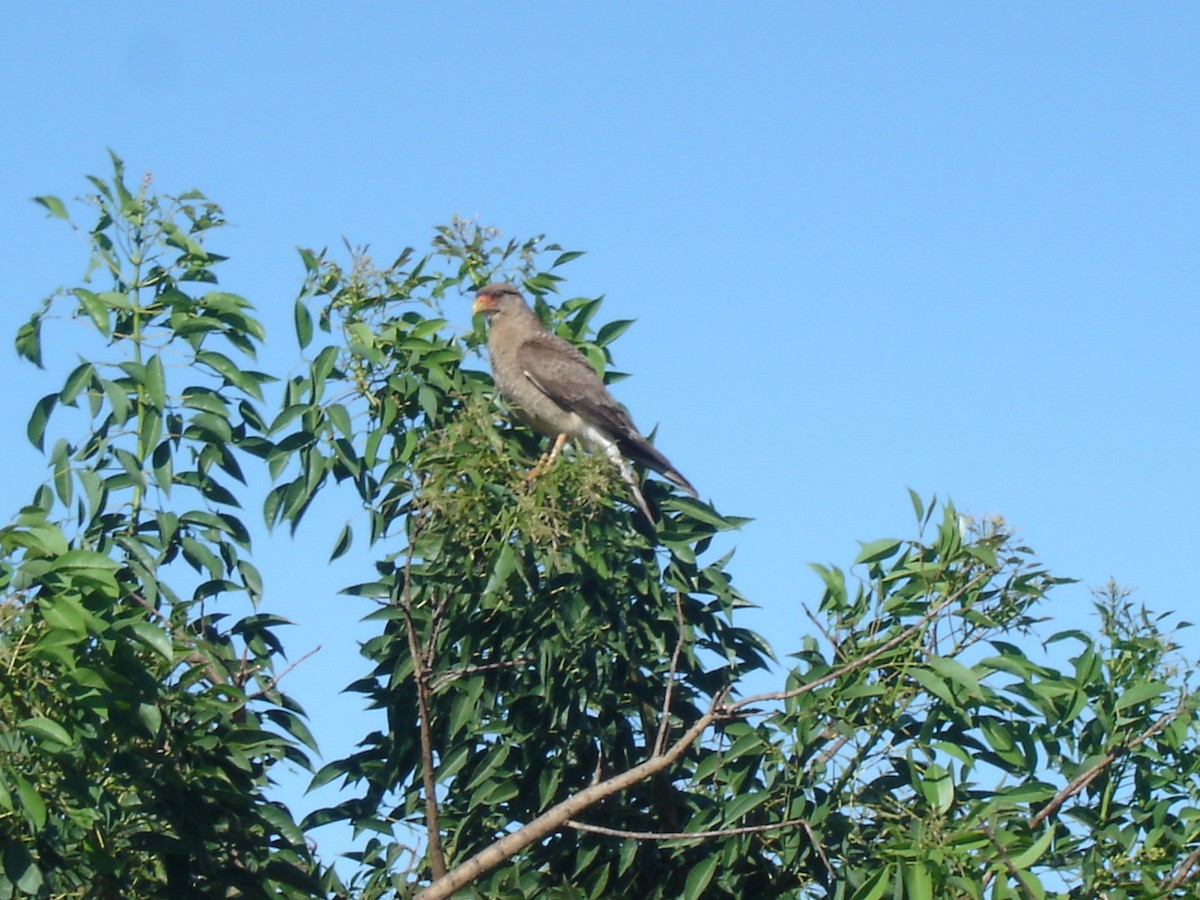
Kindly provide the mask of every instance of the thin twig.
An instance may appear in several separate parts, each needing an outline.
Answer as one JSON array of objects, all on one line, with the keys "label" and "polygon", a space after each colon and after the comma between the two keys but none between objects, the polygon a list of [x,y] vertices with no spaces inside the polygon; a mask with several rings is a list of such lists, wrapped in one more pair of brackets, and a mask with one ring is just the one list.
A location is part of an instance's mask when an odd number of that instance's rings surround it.
[{"label": "thin twig", "polygon": [[[1026,884],[1021,873],[1012,862],[1006,850],[999,842],[990,826],[984,823],[980,826],[988,840],[997,851],[1011,878],[1015,880],[1026,900],[1036,900],[1031,890]],[[989,882],[996,871],[992,869],[985,878],[985,885]]]},{"label": "thin twig", "polygon": [[1200,847],[1196,847],[1183,861],[1170,880],[1164,886],[1164,893],[1168,894],[1188,881],[1196,869],[1197,864],[1200,863]]},{"label": "thin twig", "polygon": [[809,608],[807,604],[802,604],[802,607],[807,617],[822,634],[833,649],[835,656],[844,659],[845,656],[841,649],[840,642],[826,629],[822,623]]},{"label": "thin twig", "polygon": [[815,849],[825,868],[828,875],[831,880],[836,876],[833,868],[821,845],[811,827],[810,823],[806,820],[798,820],[804,829],[810,841],[810,845]]},{"label": "thin twig", "polygon": [[653,757],[661,754],[665,746],[669,731],[671,702],[679,658],[685,641],[685,625],[681,594],[676,590],[675,595],[676,614],[678,629],[678,634],[670,664],[660,723],[653,749]]},{"label": "thin twig", "polygon": [[524,665],[530,661],[527,657],[518,657],[517,659],[494,663],[465,666],[449,670],[439,674],[433,681],[430,690],[435,692],[447,684],[464,676],[489,671]]},{"label": "thin twig", "polygon": [[[437,801],[433,756],[429,697],[430,693],[429,674],[418,638],[412,610],[412,588],[411,571],[415,538],[422,519],[417,518],[407,546],[404,570],[404,584],[400,602],[405,615],[406,632],[417,686],[418,712],[427,835],[431,874],[435,881],[444,877],[446,872],[445,859],[440,837],[440,817]],[[437,633],[437,622],[431,624],[431,632]]]},{"label": "thin twig", "polygon": [[1135,748],[1163,729],[1184,711],[1185,707],[1182,702],[1175,709],[1162,715],[1157,721],[1127,744],[1110,751],[1082,773],[1073,779],[1041,810],[1030,821],[1030,829],[1036,829],[1040,823],[1055,812],[1070,798],[1084,789],[1110,765],[1121,752],[1126,752]]},{"label": "thin twig", "polygon": [[798,818],[769,824],[690,832],[652,832],[632,831],[585,823],[572,819],[565,821],[566,825],[577,830],[608,836],[650,841],[699,840],[758,833],[793,827],[799,825],[808,826],[807,820]]},{"label": "thin twig", "polygon": [[263,688],[246,697],[246,702],[264,697],[268,692],[274,690],[282,679],[284,677],[301,664],[321,650],[321,645],[317,645],[289,665],[279,673],[271,677]]},{"label": "thin twig", "polygon": [[838,668],[790,690],[765,693],[749,697],[739,701],[726,709],[725,714],[729,717],[745,706],[769,702],[777,702],[806,694],[851,672],[864,667],[872,661],[903,643],[922,630],[926,625],[965,593],[988,576],[989,572],[982,572],[932,607],[914,624],[861,657],[856,658]]}]

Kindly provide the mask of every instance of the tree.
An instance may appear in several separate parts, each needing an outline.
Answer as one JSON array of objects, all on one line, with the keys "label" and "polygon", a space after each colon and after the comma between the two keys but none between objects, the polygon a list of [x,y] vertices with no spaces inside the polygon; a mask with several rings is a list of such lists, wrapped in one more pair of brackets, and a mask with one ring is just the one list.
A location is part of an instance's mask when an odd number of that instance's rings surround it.
[{"label": "tree", "polygon": [[[1052,654],[1031,655],[1044,595],[1060,582],[995,521],[972,526],[951,505],[912,498],[918,537],[863,544],[851,573],[817,566],[826,587],[779,691],[745,697],[744,676],[770,669],[768,643],[732,621],[743,599],[712,542],[742,521],[649,480],[644,492],[659,516],[653,528],[629,508],[627,488],[605,459],[571,453],[532,481],[524,475],[541,448],[536,436],[510,422],[478,360],[479,332],[454,333],[441,305],[491,280],[521,281],[542,317],[605,371],[625,320],[593,327],[600,300],[556,297],[573,253],[538,238],[503,243],[494,231],[459,221],[438,229],[429,254],[408,250],[381,269],[365,253],[301,252],[306,277],[293,316],[304,364],[288,378],[254,370],[264,331],[245,298],[216,289],[217,256],[204,245],[224,217],[204,196],[130,189],[116,157],[111,178],[92,178],[91,276],[109,289],[79,286],[49,299],[17,336],[18,351],[41,366],[43,325],[57,309],[92,328],[105,346],[34,407],[27,434],[48,453],[52,476],[3,532],[0,709],[0,896],[445,896],[466,885],[476,897],[1191,897],[1200,851],[1195,710],[1166,625],[1112,585],[1098,600],[1099,635],[1070,630],[1045,637]],[[272,485],[259,499],[269,525],[296,530],[322,492],[351,491],[363,519],[329,532],[334,558],[365,539],[375,565],[351,591],[376,603],[364,674],[350,686],[381,713],[357,751],[316,771],[313,783],[341,785],[340,801],[300,822],[272,797],[271,768],[285,758],[307,766],[312,743],[301,707],[281,690],[283,609],[269,611],[242,509],[267,475]],[[308,848],[305,832],[339,820],[366,836],[342,877]],[[37,199],[52,216],[68,219],[68,206],[51,196]]]}]

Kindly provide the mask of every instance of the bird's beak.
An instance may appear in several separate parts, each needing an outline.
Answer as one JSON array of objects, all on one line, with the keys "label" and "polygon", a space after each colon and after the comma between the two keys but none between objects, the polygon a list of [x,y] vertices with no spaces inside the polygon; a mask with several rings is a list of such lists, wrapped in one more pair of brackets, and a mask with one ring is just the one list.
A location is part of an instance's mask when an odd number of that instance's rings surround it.
[{"label": "bird's beak", "polygon": [[488,295],[478,294],[472,308],[473,315],[491,311],[493,311],[496,307],[494,298]]}]

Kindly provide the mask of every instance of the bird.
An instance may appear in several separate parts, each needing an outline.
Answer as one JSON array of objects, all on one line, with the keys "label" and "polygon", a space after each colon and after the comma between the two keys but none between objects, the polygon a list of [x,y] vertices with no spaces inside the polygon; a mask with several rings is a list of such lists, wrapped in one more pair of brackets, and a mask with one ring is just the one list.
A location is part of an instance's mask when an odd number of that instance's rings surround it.
[{"label": "bird", "polygon": [[637,429],[627,411],[614,398],[585,356],[571,343],[550,331],[526,302],[517,286],[511,283],[491,283],[477,290],[472,314],[484,314],[488,328],[487,343],[494,383],[517,417],[538,432],[555,440],[544,462],[552,461],[568,438],[576,439],[589,451],[602,451],[615,465],[630,488],[637,506],[651,524],[655,521],[628,461],[655,471],[694,497],[699,497],[693,485]]}]

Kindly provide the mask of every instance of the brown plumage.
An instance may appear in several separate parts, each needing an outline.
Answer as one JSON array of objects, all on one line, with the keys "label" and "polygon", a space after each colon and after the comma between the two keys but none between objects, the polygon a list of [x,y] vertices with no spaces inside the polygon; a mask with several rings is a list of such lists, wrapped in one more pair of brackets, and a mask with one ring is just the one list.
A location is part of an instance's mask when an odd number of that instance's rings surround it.
[{"label": "brown plumage", "polygon": [[494,382],[517,416],[542,434],[556,439],[556,449],[567,436],[577,439],[589,450],[603,450],[616,465],[631,488],[638,506],[650,521],[654,521],[626,458],[657,472],[695,497],[696,490],[672,465],[669,460],[639,433],[626,410],[615,400],[584,355],[569,342],[550,332],[527,304],[515,284],[497,283],[480,288],[472,311],[484,314],[488,321],[488,346]]}]

